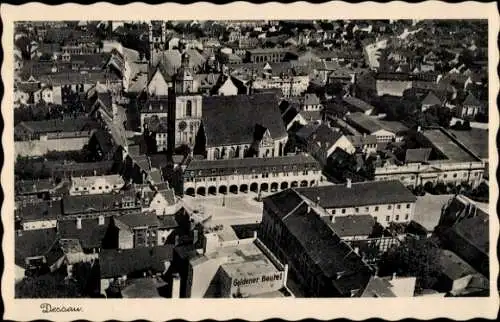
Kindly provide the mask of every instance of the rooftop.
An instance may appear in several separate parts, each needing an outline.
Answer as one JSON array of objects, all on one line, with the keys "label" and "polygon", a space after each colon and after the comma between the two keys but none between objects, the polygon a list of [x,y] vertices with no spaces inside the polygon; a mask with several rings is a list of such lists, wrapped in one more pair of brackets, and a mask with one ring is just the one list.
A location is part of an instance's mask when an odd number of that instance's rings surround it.
[{"label": "rooftop", "polygon": [[278,139],[286,136],[286,131],[280,114],[278,98],[273,94],[263,93],[265,94],[224,96],[211,96],[203,98],[203,127],[206,135],[208,147],[237,144],[250,144],[254,141],[255,129],[257,125],[261,126],[268,130],[271,138]]},{"label": "rooftop", "polygon": [[363,289],[368,281],[371,272],[369,268],[354,251],[351,247],[340,239],[331,228],[318,214],[315,208],[311,208],[297,192],[292,189],[289,189],[264,198],[264,207],[272,209],[281,219],[288,230],[298,241],[302,245],[302,249],[298,250],[306,253],[311,261],[318,267],[322,274],[332,279],[333,286],[342,294],[348,294],[353,289]]},{"label": "rooftop", "polygon": [[297,192],[305,196],[312,201],[316,201],[319,196],[319,204],[325,208],[336,208],[384,204],[407,203],[414,203],[417,199],[399,180],[392,181],[370,181],[366,182],[352,183],[350,188],[343,184],[304,188],[296,188]]},{"label": "rooftop", "polygon": [[374,218],[370,215],[366,214],[367,215],[357,215],[341,216],[335,217],[333,224],[333,228],[337,234],[341,237],[364,236],[369,236],[372,232],[375,222]]},{"label": "rooftop", "polygon": [[133,273],[142,271],[151,270],[155,272],[164,272],[166,268],[165,262],[171,262],[173,255],[173,245],[163,245],[165,246],[145,247],[121,250],[111,249],[103,249],[99,254],[100,273],[102,278],[110,278],[119,277]]},{"label": "rooftop", "polygon": [[201,175],[214,175],[209,171],[216,170],[233,174],[236,169],[239,173],[254,172],[251,170],[261,169],[271,171],[273,171],[273,167],[279,168],[274,171],[282,171],[282,169],[287,169],[290,171],[300,166],[310,167],[312,169],[319,169],[319,165],[313,157],[305,154],[301,154],[299,155],[265,158],[250,158],[236,159],[214,160],[193,160],[186,169],[186,173],[193,172],[192,176],[197,175],[194,172],[201,171]]},{"label": "rooftop", "polygon": [[81,226],[80,230],[77,226],[76,220],[62,220],[58,222],[58,232],[61,238],[70,239],[75,239],[79,240],[82,247],[85,248],[101,248],[103,240],[105,237],[110,221],[109,217],[105,217],[103,225],[99,225],[99,222],[97,218],[87,219],[81,219]]},{"label": "rooftop", "polygon": [[28,257],[41,256],[45,255],[53,246],[57,239],[57,232],[55,228],[50,229],[30,230],[22,232],[22,235],[15,235],[15,260],[16,264],[22,267],[26,267],[25,259]]},{"label": "rooftop", "polygon": [[449,250],[441,250],[439,256],[439,265],[442,270],[443,275],[444,274],[453,281],[459,279],[468,275],[472,275],[478,273],[474,269],[457,255]]},{"label": "rooftop", "polygon": [[488,147],[489,139],[489,134],[488,130],[481,129],[475,128],[471,128],[470,130],[466,131],[450,130],[449,132],[453,135],[470,150],[481,158],[487,159],[489,154],[489,145]]},{"label": "rooftop", "polygon": [[450,160],[461,162],[471,162],[478,161],[475,157],[458,144],[449,136],[445,132],[440,129],[432,129],[423,131],[423,135],[440,151]]}]

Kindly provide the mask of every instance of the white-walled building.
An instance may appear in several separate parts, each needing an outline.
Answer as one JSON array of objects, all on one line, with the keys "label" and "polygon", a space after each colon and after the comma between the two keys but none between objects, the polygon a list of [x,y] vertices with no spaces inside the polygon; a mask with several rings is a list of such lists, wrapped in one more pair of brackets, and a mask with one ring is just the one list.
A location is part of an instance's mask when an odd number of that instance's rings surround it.
[{"label": "white-walled building", "polygon": [[119,191],[123,187],[125,183],[123,179],[120,175],[105,175],[103,176],[75,177],[71,177],[70,195],[100,194],[106,193],[110,193],[114,191]]},{"label": "white-walled building", "polygon": [[312,157],[308,155],[289,156],[266,158],[251,158],[220,160],[194,160],[187,167],[184,174],[184,194],[194,196],[204,196],[208,194],[245,193],[249,191],[256,192],[278,191],[292,187],[307,187],[317,185],[321,178],[321,168],[318,162]]},{"label": "white-walled building", "polygon": [[349,179],[347,184],[343,184],[315,187],[297,189],[297,191],[305,196],[309,199],[316,202],[330,214],[333,222],[338,216],[361,215],[370,215],[383,226],[388,226],[390,222],[403,223],[409,223],[413,217],[417,198],[399,181],[375,181],[351,183]]}]

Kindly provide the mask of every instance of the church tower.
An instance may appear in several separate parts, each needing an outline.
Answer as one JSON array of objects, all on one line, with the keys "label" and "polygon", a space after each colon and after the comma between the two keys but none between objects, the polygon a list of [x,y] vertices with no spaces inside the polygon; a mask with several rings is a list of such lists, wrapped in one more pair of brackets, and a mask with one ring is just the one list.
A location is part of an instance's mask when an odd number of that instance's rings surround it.
[{"label": "church tower", "polygon": [[192,69],[190,66],[189,56],[185,51],[181,57],[181,66],[177,72],[175,76],[175,90],[177,95],[187,94],[193,92],[193,82],[194,82]]},{"label": "church tower", "polygon": [[193,149],[195,145],[196,136],[201,123],[202,109],[202,96],[194,91],[193,85],[194,81],[193,71],[190,65],[189,56],[185,51],[181,57],[181,65],[174,77],[174,85],[169,94],[169,107],[168,114],[169,124],[167,138],[169,151],[173,151],[178,147],[182,145],[186,145]]}]

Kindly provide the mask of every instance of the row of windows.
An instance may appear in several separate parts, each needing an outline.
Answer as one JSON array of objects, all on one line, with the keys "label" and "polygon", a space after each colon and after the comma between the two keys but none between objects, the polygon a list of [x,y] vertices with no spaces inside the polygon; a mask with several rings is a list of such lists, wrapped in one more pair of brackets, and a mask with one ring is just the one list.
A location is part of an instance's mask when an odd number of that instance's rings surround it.
[{"label": "row of windows", "polygon": [[[88,191],[88,188],[86,187],[84,187],[80,190],[87,191]],[[80,189],[80,187],[75,187],[74,189],[75,191],[79,191]],[[107,185],[104,187],[106,191],[108,189],[111,187]],[[96,190],[96,188],[97,187],[93,186],[92,185],[91,190]],[[103,188],[102,186],[98,186],[98,190],[102,190]],[[117,187],[117,185],[113,185],[113,188],[116,189]]]},{"label": "row of windows", "polygon": [[[373,211],[378,212],[380,208],[379,206],[374,206],[373,209]],[[364,207],[364,211],[367,212],[371,211],[369,206],[366,207]],[[339,210],[342,212],[340,213],[345,214],[346,212],[346,208],[343,208]],[[402,205],[401,204],[397,204],[396,207],[396,209],[401,209],[402,207]],[[360,208],[359,207],[355,207],[355,212],[358,213],[360,212]],[[332,214],[336,214],[337,209],[332,209],[331,212]],[[406,204],[406,209],[410,209],[411,208],[411,204]],[[392,205],[387,205],[387,209],[390,210],[392,209]]]},{"label": "row of windows", "polygon": [[[210,181],[217,181],[234,180],[238,177],[233,175],[231,176],[209,177],[207,178],[197,178],[194,180],[195,182]],[[301,172],[297,172],[281,173],[283,177],[293,176],[308,175],[312,173],[312,174],[316,174],[320,171],[305,171]],[[264,174],[250,175],[240,175],[241,179],[250,179],[269,178],[269,173],[262,173]],[[280,173],[271,173],[272,177],[279,177]],[[185,178],[185,182],[193,182],[193,178]]]},{"label": "row of windows", "polygon": [[[390,216],[386,216],[385,219],[386,222],[390,222],[391,220]],[[405,221],[409,220],[409,214],[405,214],[404,219]],[[395,221],[399,221],[400,219],[400,215],[395,215]],[[379,220],[378,219],[377,216],[374,216],[375,221]]]}]

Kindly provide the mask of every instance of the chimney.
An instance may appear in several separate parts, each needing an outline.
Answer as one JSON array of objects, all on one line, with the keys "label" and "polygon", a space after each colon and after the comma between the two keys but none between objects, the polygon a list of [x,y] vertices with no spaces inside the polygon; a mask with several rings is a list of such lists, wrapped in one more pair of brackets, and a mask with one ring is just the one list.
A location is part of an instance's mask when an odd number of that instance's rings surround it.
[{"label": "chimney", "polygon": [[177,234],[175,237],[174,246],[177,246],[179,243],[179,237]]},{"label": "chimney", "polygon": [[396,278],[396,273],[394,272],[392,276],[392,280],[395,280]]},{"label": "chimney", "polygon": [[172,277],[173,277],[172,282],[172,298],[176,299],[180,298],[180,283],[181,285],[180,277],[178,273],[174,273]]},{"label": "chimney", "polygon": [[98,219],[98,225],[101,226],[105,224],[104,216],[100,215]]},{"label": "chimney", "polygon": [[217,249],[218,243],[218,235],[215,233],[206,233],[204,236],[204,243],[203,248],[204,254],[209,253],[211,253]]},{"label": "chimney", "polygon": [[418,126],[417,128],[417,132],[421,132],[422,130],[421,126]]},{"label": "chimney", "polygon": [[318,195],[316,198],[316,206],[319,206],[320,201],[320,197]]},{"label": "chimney", "polygon": [[346,187],[350,189],[352,186],[352,180],[349,178],[347,178],[347,182]]},{"label": "chimney", "polygon": [[196,244],[198,242],[199,236],[199,231],[196,229],[194,229],[193,232],[193,244]]},{"label": "chimney", "polygon": [[76,228],[78,229],[82,229],[82,220],[80,217],[76,219]]}]

